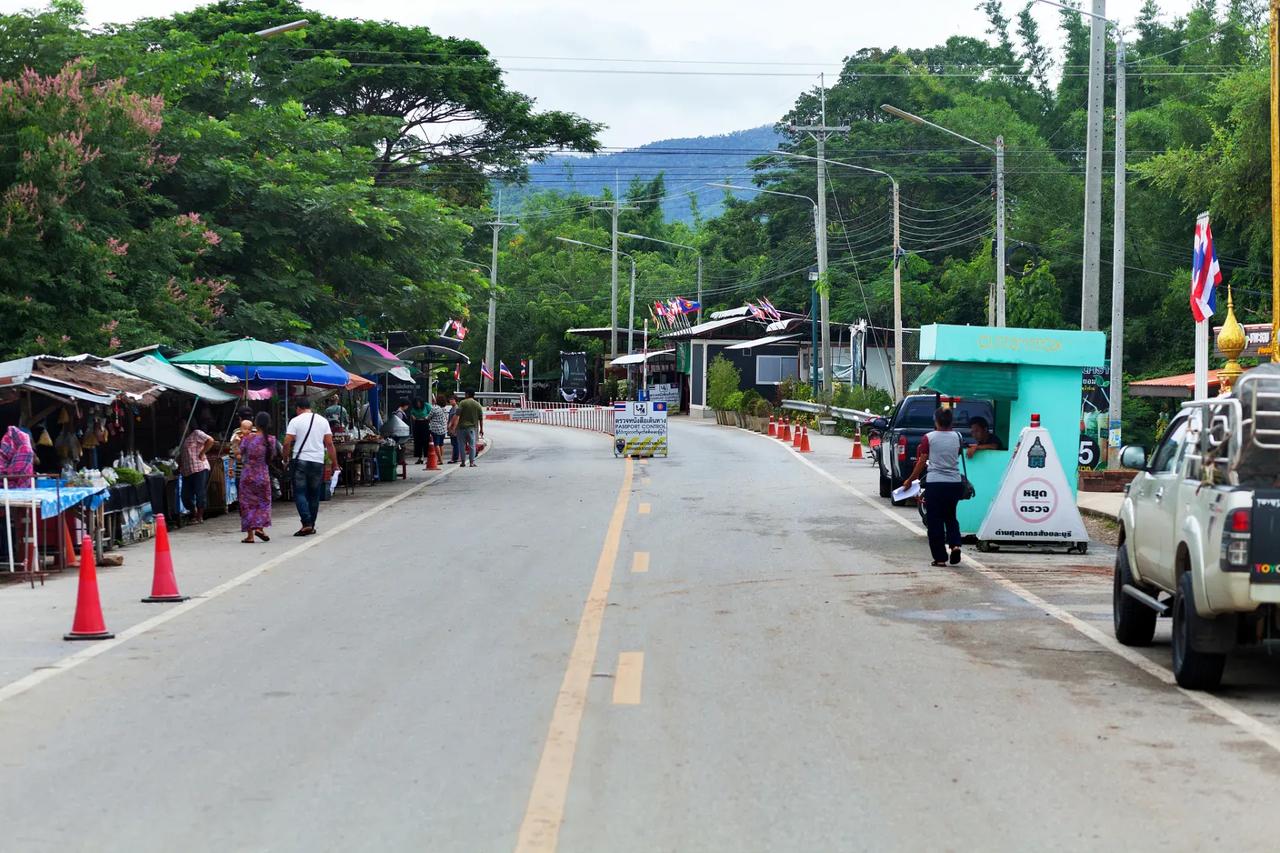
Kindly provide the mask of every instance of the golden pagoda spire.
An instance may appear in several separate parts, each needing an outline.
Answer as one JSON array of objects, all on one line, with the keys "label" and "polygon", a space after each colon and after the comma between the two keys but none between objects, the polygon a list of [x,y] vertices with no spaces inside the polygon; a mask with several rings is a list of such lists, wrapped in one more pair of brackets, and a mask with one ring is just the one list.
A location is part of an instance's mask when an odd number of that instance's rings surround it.
[{"label": "golden pagoda spire", "polygon": [[1246,347],[1247,342],[1244,329],[1238,322],[1234,313],[1233,299],[1230,285],[1228,285],[1228,313],[1217,338],[1217,347],[1228,359],[1226,363],[1218,372],[1221,394],[1229,393],[1238,377],[1244,372],[1237,359]]}]

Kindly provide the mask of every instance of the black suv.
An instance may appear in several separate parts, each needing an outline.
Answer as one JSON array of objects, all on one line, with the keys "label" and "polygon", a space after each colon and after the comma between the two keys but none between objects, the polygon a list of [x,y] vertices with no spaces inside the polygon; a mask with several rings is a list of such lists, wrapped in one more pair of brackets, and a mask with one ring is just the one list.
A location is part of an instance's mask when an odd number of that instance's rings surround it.
[{"label": "black suv", "polygon": [[[945,398],[936,394],[921,394],[906,397],[895,406],[887,418],[877,418],[871,425],[881,433],[879,476],[879,492],[881,497],[890,498],[893,490],[901,486],[914,467],[920,439],[934,428],[933,415]],[[971,420],[982,416],[993,429],[995,422],[992,403],[988,400],[947,398],[954,411],[953,428],[962,434],[962,443],[969,443],[967,435]]]}]

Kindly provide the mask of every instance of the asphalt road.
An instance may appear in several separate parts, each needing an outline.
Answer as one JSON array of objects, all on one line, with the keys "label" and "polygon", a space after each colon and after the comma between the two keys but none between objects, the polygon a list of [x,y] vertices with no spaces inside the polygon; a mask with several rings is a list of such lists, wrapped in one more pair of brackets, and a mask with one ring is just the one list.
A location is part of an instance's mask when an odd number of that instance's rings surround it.
[{"label": "asphalt road", "polygon": [[1187,695],[1162,681],[1167,645],[1127,659],[1108,645],[1106,556],[982,555],[956,569],[933,570],[908,511],[892,512],[849,491],[875,488],[869,466],[839,467],[836,440],[809,460],[747,432],[680,420],[672,424],[672,458],[639,463],[613,459],[606,439],[569,429],[492,424],[495,448],[487,457],[207,602],[13,696],[0,692],[3,849],[25,851],[275,851],[364,850],[494,851],[1273,850],[1280,823],[1267,792],[1278,778],[1277,666],[1251,658],[1227,674],[1234,687],[1210,701]]}]

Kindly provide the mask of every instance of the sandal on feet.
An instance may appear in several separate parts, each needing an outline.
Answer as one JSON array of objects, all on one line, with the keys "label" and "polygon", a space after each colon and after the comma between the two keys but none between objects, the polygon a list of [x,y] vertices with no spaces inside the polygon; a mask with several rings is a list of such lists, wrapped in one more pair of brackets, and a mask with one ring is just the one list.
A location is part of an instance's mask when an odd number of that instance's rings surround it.
[{"label": "sandal on feet", "polygon": [[947,563],[944,561],[933,561],[929,564],[934,567],[947,567]]},{"label": "sandal on feet", "polygon": [[265,532],[261,530],[255,531],[255,535],[259,538],[264,542],[269,542],[270,538]]}]

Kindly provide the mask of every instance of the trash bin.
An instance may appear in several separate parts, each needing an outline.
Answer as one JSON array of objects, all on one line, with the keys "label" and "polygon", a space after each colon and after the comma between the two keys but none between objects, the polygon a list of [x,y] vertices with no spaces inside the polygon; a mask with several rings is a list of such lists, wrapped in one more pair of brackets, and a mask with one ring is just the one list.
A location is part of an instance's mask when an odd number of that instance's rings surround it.
[{"label": "trash bin", "polygon": [[398,458],[398,449],[394,444],[381,446],[378,450],[377,456],[378,464],[379,480],[383,482],[394,482],[397,476]]}]

